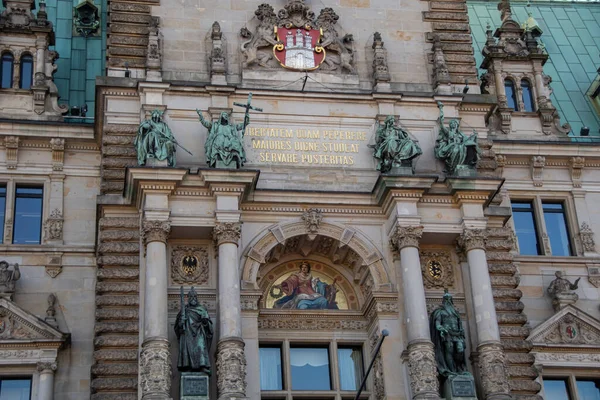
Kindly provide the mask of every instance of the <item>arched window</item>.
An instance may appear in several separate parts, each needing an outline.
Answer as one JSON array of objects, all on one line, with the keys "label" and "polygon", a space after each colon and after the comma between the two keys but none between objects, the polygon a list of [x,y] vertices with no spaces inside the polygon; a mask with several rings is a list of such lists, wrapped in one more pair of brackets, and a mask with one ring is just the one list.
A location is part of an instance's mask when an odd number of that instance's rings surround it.
[{"label": "arched window", "polygon": [[516,93],[515,86],[513,81],[509,79],[506,79],[504,83],[506,95],[507,99],[508,107],[512,108],[516,111],[518,111],[518,104],[516,98]]},{"label": "arched window", "polygon": [[30,54],[26,54],[21,57],[20,66],[20,74],[19,87],[23,89],[30,89],[32,85],[33,77],[33,58]]},{"label": "arched window", "polygon": [[14,58],[11,53],[6,52],[2,54],[0,67],[1,83],[1,88],[12,88],[13,80],[13,76]]},{"label": "arched window", "polygon": [[534,105],[533,94],[531,84],[529,80],[522,80],[521,83],[521,87],[523,95],[524,109],[523,111],[527,112],[531,112],[535,111],[534,109]]}]

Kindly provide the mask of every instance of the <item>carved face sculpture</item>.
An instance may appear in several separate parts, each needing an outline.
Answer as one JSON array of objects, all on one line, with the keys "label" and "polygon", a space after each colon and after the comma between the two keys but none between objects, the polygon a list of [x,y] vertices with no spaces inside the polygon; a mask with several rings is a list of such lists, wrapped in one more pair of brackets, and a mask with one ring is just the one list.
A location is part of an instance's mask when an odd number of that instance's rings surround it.
[{"label": "carved face sculpture", "polygon": [[458,128],[458,122],[456,120],[452,120],[449,125],[450,126],[450,130],[452,131],[456,131]]},{"label": "carved face sculpture", "polygon": [[162,113],[160,111],[156,110],[154,110],[151,115],[152,120],[155,122],[160,122],[162,115]]},{"label": "carved face sculpture", "polygon": [[229,116],[226,112],[222,112],[221,114],[220,121],[222,125],[228,125],[229,123]]},{"label": "carved face sculpture", "polygon": [[196,296],[191,296],[188,301],[188,305],[194,307],[198,305],[198,301]]},{"label": "carved face sculpture", "polygon": [[394,122],[394,117],[392,116],[387,116],[385,120],[385,124],[388,128],[389,127],[393,126]]},{"label": "carved face sculpture", "polygon": [[3,272],[7,270],[8,268],[8,263],[5,261],[0,261],[0,272]]}]

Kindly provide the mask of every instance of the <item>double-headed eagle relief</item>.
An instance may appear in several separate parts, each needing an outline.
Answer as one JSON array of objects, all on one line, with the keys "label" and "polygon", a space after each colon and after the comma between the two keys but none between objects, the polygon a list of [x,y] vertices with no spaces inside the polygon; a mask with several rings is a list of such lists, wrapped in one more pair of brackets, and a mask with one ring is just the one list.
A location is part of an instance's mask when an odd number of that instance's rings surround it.
[{"label": "double-headed eagle relief", "polygon": [[355,74],[354,59],[353,38],[351,34],[341,36],[335,28],[339,17],[332,8],[323,8],[318,17],[304,4],[304,0],[290,0],[287,5],[276,14],[273,7],[268,4],[261,4],[255,12],[255,16],[259,22],[253,32],[246,27],[241,28],[240,35],[246,39],[240,47],[244,57],[243,68],[264,69],[273,69],[282,67],[294,70],[305,71],[318,69],[335,73]]}]

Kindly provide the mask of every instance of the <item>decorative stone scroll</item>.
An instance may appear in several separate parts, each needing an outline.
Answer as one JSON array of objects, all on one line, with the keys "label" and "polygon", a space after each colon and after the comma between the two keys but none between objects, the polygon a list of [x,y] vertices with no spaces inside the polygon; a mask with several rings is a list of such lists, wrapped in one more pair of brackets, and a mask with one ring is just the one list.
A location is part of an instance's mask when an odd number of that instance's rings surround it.
[{"label": "decorative stone scroll", "polygon": [[174,246],[172,250],[171,261],[171,278],[173,283],[180,284],[189,284],[198,286],[205,285],[209,279],[209,263],[208,248],[205,246],[195,246],[181,245],[179,246]]},{"label": "decorative stone scroll", "polygon": [[246,360],[244,350],[244,341],[240,338],[230,337],[219,341],[217,349],[217,358],[216,362],[218,395],[220,399],[230,398],[245,397],[246,387]]},{"label": "decorative stone scroll", "polygon": [[142,390],[142,399],[170,399],[171,377],[171,359],[169,351],[169,342],[165,339],[154,338],[145,342],[142,346],[139,360],[140,366],[140,386]]},{"label": "decorative stone scroll", "polygon": [[241,223],[221,222],[223,223],[217,223],[213,230],[213,239],[219,246],[224,243],[232,243],[237,245],[239,240],[241,236]]},{"label": "decorative stone scroll", "polygon": [[170,222],[168,221],[148,220],[144,220],[142,226],[140,233],[142,237],[145,244],[153,242],[162,242],[166,244],[171,228]]},{"label": "decorative stone scroll", "polygon": [[392,247],[398,251],[402,250],[405,247],[419,247],[419,242],[422,237],[423,231],[423,226],[407,226],[405,227],[397,225],[394,231],[390,237],[390,243]]}]

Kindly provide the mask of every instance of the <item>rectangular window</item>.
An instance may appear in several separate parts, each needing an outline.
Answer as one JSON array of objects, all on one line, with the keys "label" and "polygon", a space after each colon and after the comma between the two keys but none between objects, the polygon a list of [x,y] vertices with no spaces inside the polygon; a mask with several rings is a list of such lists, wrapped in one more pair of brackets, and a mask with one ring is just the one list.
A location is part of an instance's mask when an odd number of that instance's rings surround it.
[{"label": "rectangular window", "polygon": [[542,206],[547,233],[550,243],[552,254],[554,256],[570,256],[572,255],[564,207],[563,203],[549,202],[542,202]]},{"label": "rectangular window", "polygon": [[525,255],[540,255],[541,253],[538,238],[538,236],[534,214],[533,202],[511,201],[514,224],[519,246],[520,254]]},{"label": "rectangular window", "polygon": [[31,388],[31,378],[2,378],[0,381],[0,400],[30,400]]},{"label": "rectangular window", "polygon": [[583,379],[577,378],[576,382],[578,394],[580,400],[600,400],[600,379]]},{"label": "rectangular window", "polygon": [[6,185],[0,185],[0,243],[3,243],[4,233],[5,218],[6,202]]},{"label": "rectangular window", "polygon": [[282,379],[282,372],[281,351],[280,347],[272,347],[262,346],[259,348],[260,368],[260,380],[261,390],[265,391],[276,390],[283,390]]},{"label": "rectangular window", "polygon": [[292,390],[331,390],[329,358],[329,353],[328,348],[290,347],[291,381]]},{"label": "rectangular window", "polygon": [[569,393],[568,386],[568,382],[566,378],[549,378],[543,377],[543,383],[544,391],[546,400],[569,400],[572,398]]},{"label": "rectangular window", "polygon": [[42,213],[43,205],[43,187],[21,186],[17,186],[16,190],[14,212],[14,221],[13,244],[41,244]]},{"label": "rectangular window", "polygon": [[340,390],[356,391],[359,389],[363,376],[363,362],[361,349],[357,347],[338,347],[338,362],[340,382]]}]

